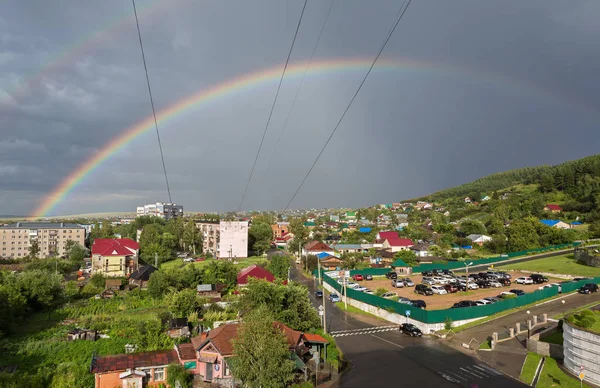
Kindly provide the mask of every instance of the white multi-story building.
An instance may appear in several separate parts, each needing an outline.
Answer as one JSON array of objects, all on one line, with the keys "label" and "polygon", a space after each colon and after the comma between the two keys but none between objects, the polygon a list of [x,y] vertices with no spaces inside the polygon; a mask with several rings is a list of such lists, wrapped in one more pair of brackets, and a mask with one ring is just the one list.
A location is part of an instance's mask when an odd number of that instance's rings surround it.
[{"label": "white multi-story building", "polygon": [[244,258],[248,256],[248,235],[249,225],[248,221],[220,221],[219,228],[219,234],[220,240],[218,244],[218,258]]},{"label": "white multi-story building", "polygon": [[69,239],[84,246],[86,233],[84,227],[71,223],[28,222],[18,222],[0,227],[0,257],[12,258],[16,258],[28,256],[30,247],[33,241],[37,241],[40,250],[37,257],[58,256],[62,256],[66,254],[66,244]]},{"label": "white multi-story building", "polygon": [[171,203],[166,203],[158,202],[153,204],[149,204],[142,206],[137,207],[137,216],[156,216],[162,218],[166,220],[173,218],[183,217],[183,206]]}]

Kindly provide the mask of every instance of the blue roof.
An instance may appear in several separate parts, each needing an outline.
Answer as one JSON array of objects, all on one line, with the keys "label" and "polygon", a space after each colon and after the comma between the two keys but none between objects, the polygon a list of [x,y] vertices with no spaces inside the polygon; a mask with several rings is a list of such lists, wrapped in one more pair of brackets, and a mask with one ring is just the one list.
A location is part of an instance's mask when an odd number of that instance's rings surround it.
[{"label": "blue roof", "polygon": [[577,221],[573,222],[572,221],[571,225],[582,225],[582,223]]},{"label": "blue roof", "polygon": [[552,227],[556,225],[556,224],[560,222],[560,220],[541,220],[539,221],[546,225]]},{"label": "blue roof", "polygon": [[460,248],[465,249],[473,249],[473,246],[471,245],[466,245],[468,246],[463,246]]},{"label": "blue roof", "polygon": [[371,232],[372,229],[367,227],[361,227],[359,230],[359,232],[363,233],[367,233]]},{"label": "blue roof", "polygon": [[317,255],[318,258],[321,259],[331,256],[331,255],[325,252],[322,252]]}]

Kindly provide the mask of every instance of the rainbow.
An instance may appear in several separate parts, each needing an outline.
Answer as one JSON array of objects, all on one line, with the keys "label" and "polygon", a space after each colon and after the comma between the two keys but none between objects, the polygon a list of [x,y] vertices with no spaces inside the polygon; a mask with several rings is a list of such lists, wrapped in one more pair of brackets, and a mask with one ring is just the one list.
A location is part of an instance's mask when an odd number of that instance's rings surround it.
[{"label": "rainbow", "polygon": [[[107,41],[125,28],[129,27],[134,20],[133,11],[130,3],[126,3],[127,5],[123,11],[123,15],[113,20],[73,43],[68,46],[53,57],[38,71],[25,78],[11,94],[15,94],[18,97],[40,84],[47,75],[78,60],[87,52]],[[170,2],[157,0],[153,0],[144,4],[138,12],[139,18],[144,18],[157,13],[161,9],[166,6]]]},{"label": "rainbow", "polygon": [[[46,217],[55,207],[89,175],[104,162],[138,137],[146,132],[154,129],[153,117],[151,115],[124,130],[121,134],[111,140],[101,149],[71,173],[47,195],[31,215],[32,218]],[[282,69],[281,64],[273,67],[246,74],[199,91],[182,99],[158,112],[157,119],[161,125],[195,107],[246,91],[276,81],[280,77]],[[379,61],[375,69],[376,72],[389,70],[424,73],[438,73],[445,75],[466,77],[467,79],[490,83],[494,86],[518,91],[523,93],[554,97],[551,93],[532,84],[495,74],[490,74],[478,72],[471,69],[462,69],[447,65],[443,65],[410,59]],[[372,59],[358,58],[340,58],[317,61],[313,61],[307,74],[311,76],[343,71],[364,71],[370,66]],[[287,67],[286,78],[302,76],[308,63],[300,62]]]}]

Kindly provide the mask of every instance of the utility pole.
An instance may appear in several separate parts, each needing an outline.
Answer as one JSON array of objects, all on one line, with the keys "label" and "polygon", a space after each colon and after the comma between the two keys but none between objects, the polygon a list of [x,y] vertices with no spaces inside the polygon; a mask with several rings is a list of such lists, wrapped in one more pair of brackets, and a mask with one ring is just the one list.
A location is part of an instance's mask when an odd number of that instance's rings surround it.
[{"label": "utility pole", "polygon": [[156,251],[155,254],[155,267],[158,268],[158,255]]},{"label": "utility pole", "polygon": [[344,294],[345,310],[347,310],[347,279],[344,271]]}]

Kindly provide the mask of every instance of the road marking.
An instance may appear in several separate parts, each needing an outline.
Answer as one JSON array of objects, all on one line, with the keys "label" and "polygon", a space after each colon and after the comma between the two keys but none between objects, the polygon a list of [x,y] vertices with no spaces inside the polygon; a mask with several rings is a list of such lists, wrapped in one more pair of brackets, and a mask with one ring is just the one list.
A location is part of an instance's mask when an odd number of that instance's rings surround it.
[{"label": "road marking", "polygon": [[461,375],[455,372],[453,373],[448,371],[444,372],[446,373],[453,376],[465,381],[469,381]]},{"label": "road marking", "polygon": [[404,347],[393,342],[387,340],[375,335],[371,335],[371,336],[381,340],[395,346],[400,348],[404,348]]},{"label": "road marking", "polygon": [[478,378],[482,378],[484,376],[480,376],[473,371],[466,369],[462,367],[458,368],[460,369],[466,373],[470,375],[472,375]]},{"label": "road marking", "polygon": [[461,383],[461,381],[459,380],[457,380],[448,375],[444,373],[438,372],[443,378],[451,382],[456,383]]},{"label": "road marking", "polygon": [[504,374],[484,364],[479,364],[479,367],[483,368],[488,371],[494,375],[499,376]]},{"label": "road marking", "polygon": [[348,330],[335,331],[328,333],[334,337],[338,337],[354,335],[360,335],[377,333],[398,330],[398,325],[390,325],[388,326],[377,326],[364,328],[360,328]]}]

